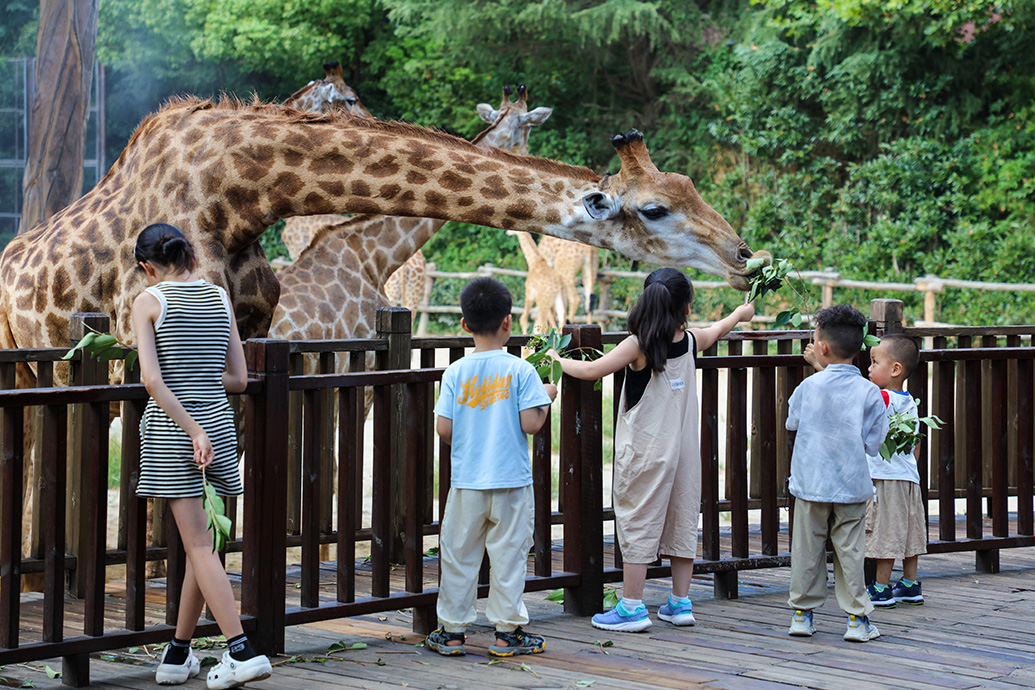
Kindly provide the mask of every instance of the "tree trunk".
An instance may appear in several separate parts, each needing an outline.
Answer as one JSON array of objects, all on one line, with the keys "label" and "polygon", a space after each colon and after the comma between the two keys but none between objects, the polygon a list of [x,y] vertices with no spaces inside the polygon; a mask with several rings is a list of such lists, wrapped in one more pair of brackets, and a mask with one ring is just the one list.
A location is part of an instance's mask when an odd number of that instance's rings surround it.
[{"label": "tree trunk", "polygon": [[90,97],[96,38],[99,0],[41,0],[35,76],[37,85],[30,116],[30,136],[28,156],[23,185],[23,209],[19,233],[27,231],[79,197],[83,183],[84,137]]}]

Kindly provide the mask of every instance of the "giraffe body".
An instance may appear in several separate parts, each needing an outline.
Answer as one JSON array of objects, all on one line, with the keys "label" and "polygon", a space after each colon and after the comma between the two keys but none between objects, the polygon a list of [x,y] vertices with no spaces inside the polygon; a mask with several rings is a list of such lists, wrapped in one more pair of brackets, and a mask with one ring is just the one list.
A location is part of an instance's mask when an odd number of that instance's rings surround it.
[{"label": "giraffe body", "polygon": [[573,315],[578,311],[579,299],[575,283],[576,276],[582,271],[585,310],[587,317],[587,323],[592,323],[591,299],[599,265],[599,254],[596,247],[549,236],[543,236],[538,243],[538,251],[553,268],[561,282],[566,295],[568,315]]}]

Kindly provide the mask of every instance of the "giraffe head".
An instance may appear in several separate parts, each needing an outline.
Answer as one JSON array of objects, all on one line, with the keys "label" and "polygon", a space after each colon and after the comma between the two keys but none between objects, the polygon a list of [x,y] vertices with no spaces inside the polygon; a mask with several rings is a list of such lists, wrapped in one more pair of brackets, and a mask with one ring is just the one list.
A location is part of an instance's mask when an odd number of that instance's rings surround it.
[{"label": "giraffe head", "polygon": [[623,227],[617,237],[613,237],[614,248],[622,253],[625,244],[651,247],[651,253],[658,257],[671,256],[683,257],[685,264],[725,278],[730,285],[745,292],[750,286],[746,261],[755,257],[772,260],[766,251],[753,252],[724,218],[702,199],[689,178],[678,174],[660,172],[651,160],[641,134],[633,129],[627,134],[614,136],[611,140],[620,158],[622,166],[618,174],[605,176],[597,190],[584,195],[582,201],[585,211],[596,220],[619,220]]},{"label": "giraffe head", "polygon": [[370,113],[362,104],[357,93],[344,82],[343,70],[339,62],[333,61],[324,64],[325,78],[311,82],[284,101],[284,105],[302,110],[324,113],[335,111],[344,111],[354,116],[372,118]]},{"label": "giraffe head", "polygon": [[476,106],[479,117],[490,126],[471,141],[474,145],[485,139],[492,139],[489,143],[502,149],[514,153],[527,155],[529,134],[532,126],[542,125],[552,114],[553,110],[547,107],[540,107],[528,112],[527,107],[527,88],[520,84],[517,88],[518,98],[514,101],[510,101],[510,96],[514,93],[514,89],[508,85],[503,88],[503,95],[500,107],[496,109],[487,103],[481,103]]}]

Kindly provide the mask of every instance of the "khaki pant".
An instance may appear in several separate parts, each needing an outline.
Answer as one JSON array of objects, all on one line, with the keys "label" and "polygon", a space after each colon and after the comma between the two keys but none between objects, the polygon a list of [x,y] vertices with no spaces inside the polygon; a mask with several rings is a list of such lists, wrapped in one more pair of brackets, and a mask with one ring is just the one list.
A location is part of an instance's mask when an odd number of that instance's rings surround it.
[{"label": "khaki pant", "polygon": [[527,557],[533,542],[534,499],[531,485],[525,487],[492,490],[450,489],[440,532],[440,554],[441,574],[437,614],[443,629],[448,632],[462,632],[476,620],[477,581],[484,554],[488,552],[490,563],[490,588],[486,606],[486,616],[499,632],[509,632],[528,623],[527,610],[522,600],[527,570]]},{"label": "khaki pant", "polygon": [[874,609],[867,593],[864,578],[865,528],[866,502],[849,504],[817,502],[796,499],[794,507],[791,555],[791,579],[788,603],[792,609],[813,610],[824,604],[827,597],[826,572],[826,542],[828,535],[833,546],[833,564],[835,583],[835,594],[839,605],[846,613],[866,617]]}]

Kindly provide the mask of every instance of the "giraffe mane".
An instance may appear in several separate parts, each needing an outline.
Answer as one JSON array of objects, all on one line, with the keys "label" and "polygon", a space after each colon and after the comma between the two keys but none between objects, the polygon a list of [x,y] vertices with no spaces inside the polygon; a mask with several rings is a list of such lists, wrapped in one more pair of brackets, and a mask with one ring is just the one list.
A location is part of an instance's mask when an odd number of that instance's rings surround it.
[{"label": "giraffe mane", "polygon": [[185,110],[191,113],[204,110],[219,110],[260,113],[275,117],[287,124],[304,123],[347,123],[353,127],[397,136],[401,135],[458,149],[467,149],[480,155],[498,159],[512,165],[518,165],[548,174],[595,182],[602,178],[589,168],[572,165],[551,159],[518,155],[492,147],[482,148],[474,146],[470,141],[433,128],[423,127],[409,123],[356,117],[346,112],[317,113],[297,110],[275,103],[261,101],[255,93],[247,104],[233,94],[222,93],[217,100],[200,98],[187,94],[170,97],[160,108],[143,119],[130,138],[124,150],[105,176],[104,181],[119,169],[135,143],[151,129],[162,115],[170,111]]}]

